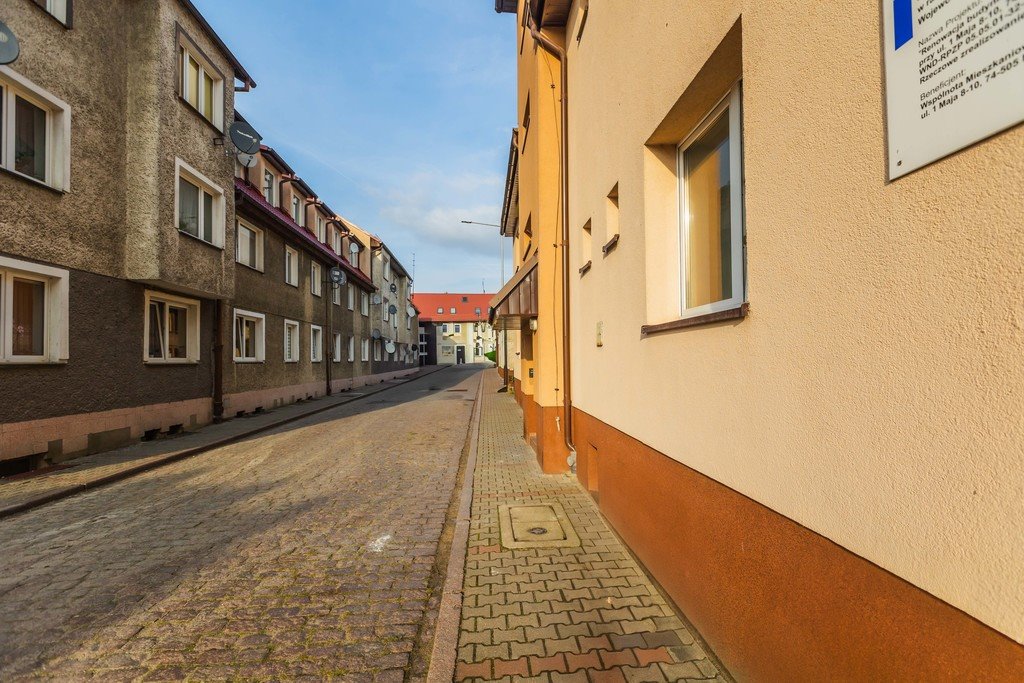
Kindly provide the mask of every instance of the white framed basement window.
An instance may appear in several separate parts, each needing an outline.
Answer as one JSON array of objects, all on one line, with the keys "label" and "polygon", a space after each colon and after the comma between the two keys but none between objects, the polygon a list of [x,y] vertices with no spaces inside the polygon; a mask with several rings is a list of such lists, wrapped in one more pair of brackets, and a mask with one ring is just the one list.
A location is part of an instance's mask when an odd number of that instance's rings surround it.
[{"label": "white framed basement window", "polygon": [[202,56],[201,51],[183,34],[179,34],[179,60],[180,74],[179,91],[182,99],[218,130],[223,130],[224,118],[224,78],[216,68]]},{"label": "white framed basement window", "polygon": [[300,329],[298,321],[284,320],[284,361],[287,363],[297,363],[300,359],[300,346],[299,335]]},{"label": "white framed basement window", "polygon": [[262,230],[240,220],[236,224],[236,262],[263,273],[264,267],[264,234]]},{"label": "white framed basement window", "polygon": [[355,360],[355,336],[349,336],[348,341],[348,361],[352,364]]},{"label": "white framed basement window", "polygon": [[311,325],[310,336],[310,352],[311,362],[316,363],[322,362],[323,358],[323,332],[322,327],[315,325]]},{"label": "white framed basement window", "polygon": [[681,316],[687,318],[738,308],[745,302],[744,251],[744,213],[743,200],[741,91],[738,83],[678,148],[678,173],[680,180]]},{"label": "white framed basement window", "polygon": [[234,314],[234,363],[254,363],[265,362],[265,314],[235,309]]},{"label": "white framed basement window", "polygon": [[225,219],[225,200],[223,190],[197,170],[179,158],[176,161],[175,222],[179,231],[219,248],[224,247]]},{"label": "white framed basement window", "polygon": [[144,361],[149,364],[180,364],[197,363],[200,359],[200,301],[192,299],[148,290],[145,293],[145,307],[144,336],[145,340]]},{"label": "white framed basement window", "polygon": [[332,361],[335,363],[340,363],[342,358],[342,335],[339,333],[333,333],[333,344],[332,346],[333,350]]},{"label": "white framed basement window", "polygon": [[0,256],[0,364],[66,363],[69,353],[69,271]]},{"label": "white framed basement window", "polygon": [[369,339],[361,339],[361,360],[365,362],[369,361],[370,355],[370,348]]},{"label": "white framed basement window", "polygon": [[34,84],[7,66],[0,66],[0,168],[63,192],[70,191],[70,164],[71,108],[67,103]]},{"label": "white framed basement window", "polygon": [[296,287],[299,285],[299,254],[297,250],[286,245],[285,250],[285,280],[286,284]]},{"label": "white framed basement window", "polygon": [[320,297],[322,294],[322,288],[323,284],[322,277],[322,268],[320,264],[315,261],[311,261],[311,293],[315,296]]}]

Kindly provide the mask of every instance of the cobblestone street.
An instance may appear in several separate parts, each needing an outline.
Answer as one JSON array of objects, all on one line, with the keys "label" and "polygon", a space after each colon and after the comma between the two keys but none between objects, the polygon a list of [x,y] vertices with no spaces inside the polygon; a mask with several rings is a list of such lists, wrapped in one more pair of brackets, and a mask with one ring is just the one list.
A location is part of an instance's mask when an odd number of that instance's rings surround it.
[{"label": "cobblestone street", "polygon": [[435,565],[481,374],[472,366],[447,370],[214,451],[0,521],[0,679],[26,678],[132,680],[291,678],[400,681],[425,675],[425,660],[417,654],[428,651],[438,586]]}]

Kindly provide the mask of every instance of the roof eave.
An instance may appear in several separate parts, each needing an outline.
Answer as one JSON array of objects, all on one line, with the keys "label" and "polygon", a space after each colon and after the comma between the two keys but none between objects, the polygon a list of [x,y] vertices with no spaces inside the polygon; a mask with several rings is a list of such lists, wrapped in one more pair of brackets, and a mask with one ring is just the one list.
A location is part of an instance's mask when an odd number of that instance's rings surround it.
[{"label": "roof eave", "polygon": [[179,0],[182,6],[189,12],[218,48],[227,58],[233,69],[235,78],[243,83],[246,88],[256,88],[257,84],[248,72],[227,46],[201,13],[190,0]]}]

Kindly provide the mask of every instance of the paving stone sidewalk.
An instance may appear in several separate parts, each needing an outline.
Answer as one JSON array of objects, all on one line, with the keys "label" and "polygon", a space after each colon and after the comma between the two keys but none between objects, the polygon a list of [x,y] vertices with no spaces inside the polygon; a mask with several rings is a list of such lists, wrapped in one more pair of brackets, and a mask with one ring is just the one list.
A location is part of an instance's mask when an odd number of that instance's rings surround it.
[{"label": "paving stone sidewalk", "polygon": [[0,518],[23,506],[31,506],[55,496],[60,496],[75,492],[110,477],[116,477],[143,470],[168,460],[185,455],[197,448],[211,448],[227,441],[326,409],[360,400],[372,394],[392,388],[435,372],[439,368],[424,368],[407,377],[367,386],[317,399],[293,404],[259,414],[238,418],[173,437],[134,444],[123,448],[79,458],[63,463],[68,467],[26,477],[22,476],[0,480]]},{"label": "paving stone sidewalk", "polygon": [[[593,501],[571,475],[543,475],[533,453],[521,438],[522,413],[510,395],[496,393],[501,381],[495,372],[486,372],[466,572],[456,680],[549,681],[730,681],[729,675],[720,670],[606,524]],[[499,522],[499,505],[559,503],[582,543],[576,547],[508,550],[502,544]]]}]

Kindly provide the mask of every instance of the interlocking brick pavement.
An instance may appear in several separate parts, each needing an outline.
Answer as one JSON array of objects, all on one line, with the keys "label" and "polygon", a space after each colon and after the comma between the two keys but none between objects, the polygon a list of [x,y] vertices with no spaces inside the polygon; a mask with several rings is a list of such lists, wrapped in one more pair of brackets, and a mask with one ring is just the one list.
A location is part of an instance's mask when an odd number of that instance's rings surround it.
[{"label": "interlocking brick pavement", "polygon": [[[436,558],[468,430],[479,369],[453,368],[379,395],[135,477],[0,521],[0,680],[42,679],[160,680],[291,679],[363,681],[399,681],[420,678],[426,666],[414,654],[422,650],[436,606]],[[471,391],[456,393],[445,391],[456,385]]]},{"label": "interlocking brick pavement", "polygon": [[[486,372],[477,461],[474,479],[473,508],[466,569],[456,680],[548,681],[729,681],[728,674],[719,670],[673,609],[605,523],[592,499],[571,476],[543,475],[530,448],[522,441],[522,413],[510,395],[495,393],[501,383],[496,373]],[[507,550],[501,544],[498,510],[501,504],[540,504],[560,502],[582,543],[576,547]]]}]

